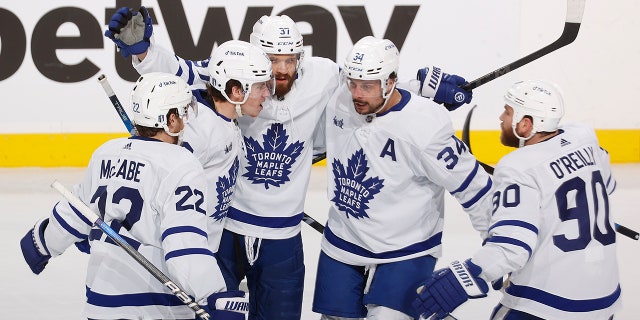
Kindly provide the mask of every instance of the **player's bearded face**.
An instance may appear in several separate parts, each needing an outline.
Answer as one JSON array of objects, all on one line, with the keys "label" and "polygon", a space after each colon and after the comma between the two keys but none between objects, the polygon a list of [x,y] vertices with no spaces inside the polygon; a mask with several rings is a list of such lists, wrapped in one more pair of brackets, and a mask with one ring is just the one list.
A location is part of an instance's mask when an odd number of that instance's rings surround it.
[{"label": "player's bearded face", "polygon": [[511,147],[517,148],[519,144],[519,139],[515,135],[513,131],[512,125],[513,115],[513,108],[507,105],[504,106],[504,111],[499,118],[501,122],[500,127],[501,125],[501,134],[500,139],[502,144],[506,146]]},{"label": "player's bearded face", "polygon": [[360,114],[369,114],[377,112],[382,107],[386,100],[382,96],[382,88],[379,80],[360,80],[348,79],[347,84],[351,93],[355,110]]},{"label": "player's bearded face", "polygon": [[280,55],[270,54],[269,57],[272,63],[272,69],[274,77],[276,81],[275,96],[281,97],[288,93],[291,89],[294,82],[297,70],[298,56],[295,54],[288,54]]}]

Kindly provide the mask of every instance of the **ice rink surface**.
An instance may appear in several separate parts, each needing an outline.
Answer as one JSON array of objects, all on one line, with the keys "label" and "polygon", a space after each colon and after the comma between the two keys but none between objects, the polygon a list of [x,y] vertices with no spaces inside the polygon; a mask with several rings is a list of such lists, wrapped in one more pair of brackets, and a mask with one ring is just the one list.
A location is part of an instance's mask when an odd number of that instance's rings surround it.
[{"label": "ice rink surface", "polygon": [[[2,319],[22,320],[43,319],[83,319],[82,313],[84,302],[84,280],[88,256],[71,247],[63,255],[52,260],[43,272],[37,276],[32,273],[23,259],[19,244],[20,239],[33,225],[36,220],[48,214],[54,204],[62,198],[49,185],[56,179],[68,187],[80,181],[84,168],[56,168],[52,169],[22,168],[18,169],[0,169],[0,202],[2,210],[0,217],[0,243],[3,253],[0,259],[0,310]],[[617,239],[622,291],[623,309],[616,315],[615,320],[630,320],[640,318],[640,242],[618,235]],[[454,259],[467,259],[480,245],[480,238],[471,227],[468,218],[453,199],[449,197],[446,203],[446,219],[443,240],[444,254],[437,264],[439,268]],[[614,165],[614,173],[618,183],[616,192],[612,197],[612,214],[616,222],[636,230],[640,229],[640,164]],[[305,247],[306,276],[303,315],[303,320],[314,320],[320,317],[310,310],[321,234],[306,225],[302,227]],[[329,204],[326,195],[326,176],[325,167],[314,167],[310,186],[307,195],[306,212],[320,222],[325,223]],[[459,319],[486,319],[501,296],[500,292],[494,292],[484,299],[471,300],[453,313]],[[148,281],[157,281],[151,275]]]}]

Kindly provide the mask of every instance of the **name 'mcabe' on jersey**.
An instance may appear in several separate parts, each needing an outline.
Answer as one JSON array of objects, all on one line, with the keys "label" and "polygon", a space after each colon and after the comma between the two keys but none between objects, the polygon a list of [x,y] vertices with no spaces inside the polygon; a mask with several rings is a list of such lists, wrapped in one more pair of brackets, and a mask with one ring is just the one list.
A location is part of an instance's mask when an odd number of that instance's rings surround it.
[{"label": "name 'mcabe' on jersey", "polygon": [[[99,147],[93,154],[83,181],[74,187],[74,193],[129,243],[152,263],[200,303],[206,303],[206,297],[212,293],[227,290],[208,241],[209,236],[220,236],[211,232],[207,212],[211,210],[208,200],[208,191],[202,166],[187,149],[150,138],[132,137],[111,140]],[[88,238],[92,247],[87,271],[86,286],[87,303],[85,309],[85,317],[97,319],[148,318],[155,319],[192,318],[195,313],[117,245],[65,201],[61,201],[55,206],[45,233],[46,241],[53,257],[62,254],[71,244]]]}]

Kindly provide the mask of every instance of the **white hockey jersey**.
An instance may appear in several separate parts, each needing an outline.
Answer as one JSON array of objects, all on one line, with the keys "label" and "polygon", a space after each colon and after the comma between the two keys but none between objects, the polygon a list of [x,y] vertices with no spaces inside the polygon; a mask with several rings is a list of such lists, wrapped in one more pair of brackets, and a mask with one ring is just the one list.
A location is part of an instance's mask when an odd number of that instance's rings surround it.
[{"label": "white hockey jersey", "polygon": [[510,283],[501,302],[505,306],[546,319],[578,320],[607,319],[619,308],[620,289],[616,254],[616,237],[609,205],[609,196],[615,189],[615,180],[612,176],[608,153],[600,148],[594,130],[583,125],[574,124],[561,127],[559,134],[545,141],[520,148],[501,159],[494,172],[495,187],[493,197],[494,208],[489,237],[486,244],[473,256],[472,261],[483,269],[481,276],[486,280],[491,281],[511,272]]},{"label": "white hockey jersey", "polygon": [[[309,181],[314,144],[314,131],[318,125],[324,126],[323,116],[327,102],[338,86],[339,80],[339,67],[329,59],[314,57],[304,57],[298,73],[298,77],[291,90],[283,100],[269,99],[263,103],[264,108],[256,119],[246,116],[239,118],[239,124],[245,141],[246,157],[241,157],[236,189],[229,212],[226,228],[240,234],[269,239],[281,239],[290,238],[300,232],[307,186]],[[209,79],[207,68],[208,60],[193,62],[176,56],[159,46],[152,44],[143,62],[134,60],[134,66],[140,74],[155,71],[169,72],[180,76],[194,87],[203,87]]]},{"label": "white hockey jersey", "polygon": [[[201,165],[189,151],[181,147],[150,138],[133,137],[110,140],[100,147],[93,153],[83,181],[74,187],[74,193],[116,231],[153,264],[202,304],[206,304],[205,298],[212,293],[226,290],[225,284],[208,241],[208,237],[219,237],[220,229],[212,233],[207,212],[211,209],[208,199],[208,190]],[[85,309],[85,317],[97,319],[186,319],[194,318],[194,313],[146,270],[104,234],[65,201],[61,201],[54,207],[45,232],[45,239],[52,256],[60,255],[72,244],[88,236],[91,243],[91,252],[87,272],[86,287],[87,303]]]},{"label": "white hockey jersey", "polygon": [[402,97],[401,101],[384,114],[372,115],[361,115],[355,112],[350,91],[343,84],[327,106],[327,129],[328,196],[331,203],[328,222],[322,241],[322,250],[330,256],[342,262],[354,265],[365,265],[404,260],[429,254],[439,258],[441,254],[445,190],[452,194],[461,204],[470,217],[475,228],[482,233],[486,232],[489,222],[491,178],[479,165],[465,144],[454,136],[454,132],[449,115],[445,108],[431,101],[399,88]]},{"label": "white hockey jersey", "polygon": [[[244,155],[242,136],[236,121],[225,117],[206,105],[199,103],[198,108],[189,114],[189,119],[184,131],[183,146],[192,151],[204,168],[206,180],[209,185],[209,199],[212,209],[208,214],[214,227],[221,234],[234,192],[237,178],[240,157]],[[210,239],[212,250],[217,253],[220,237]],[[194,93],[198,99],[202,100],[201,91],[195,91]]]}]

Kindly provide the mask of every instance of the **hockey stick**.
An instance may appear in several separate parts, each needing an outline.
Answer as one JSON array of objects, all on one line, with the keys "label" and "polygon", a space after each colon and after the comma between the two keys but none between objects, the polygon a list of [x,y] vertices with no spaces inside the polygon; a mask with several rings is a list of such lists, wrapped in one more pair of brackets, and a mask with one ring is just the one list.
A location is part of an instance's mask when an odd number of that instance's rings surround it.
[{"label": "hockey stick", "polygon": [[[101,74],[98,79],[107,95],[118,113],[123,123],[131,135],[135,135],[136,133],[135,128],[126,113],[119,100],[117,96],[111,87],[105,75]],[[305,213],[303,213],[304,215],[302,220],[318,232],[323,233],[324,231],[324,226],[311,217]],[[312,160],[312,165],[326,158],[326,152],[317,156]]]},{"label": "hockey stick", "polygon": [[192,309],[200,319],[206,320],[210,320],[210,315],[198,304],[181,288],[173,281],[134,248],[97,215],[94,211],[62,185],[59,181],[55,181],[50,185],[63,196],[74,207],[86,218],[93,222],[94,226],[99,228],[112,240],[119,246],[125,250],[131,257],[148,271],[186,305]]},{"label": "hockey stick", "polygon": [[[318,222],[310,216],[305,213],[304,214],[303,221],[306,223],[311,227],[317,231],[322,234],[324,231],[324,226],[320,223]],[[326,153],[323,153],[313,158],[312,163],[313,164],[314,164],[326,158]]]},{"label": "hockey stick", "polygon": [[567,0],[567,10],[564,28],[561,35],[557,40],[546,46],[528,55],[508,64],[466,84],[462,88],[468,91],[504,75],[543,56],[561,48],[573,42],[576,38],[581,24],[582,18],[584,12],[585,0]]},{"label": "hockey stick", "polygon": [[[462,139],[465,143],[469,149],[469,152],[472,153],[470,142],[469,131],[471,116],[472,115],[474,110],[477,106],[478,105],[474,105],[469,111],[465,120],[463,127],[462,135]],[[478,160],[478,162],[483,168],[486,172],[492,175],[494,171],[493,167]]]},{"label": "hockey stick", "polygon": [[[451,314],[448,314],[443,320],[457,320],[459,319],[455,317]],[[435,319],[436,314],[435,316],[435,314],[427,318],[420,316],[419,320],[430,320]]]},{"label": "hockey stick", "polygon": [[[462,135],[463,141],[469,148],[470,152],[471,152],[469,132],[469,128],[471,119],[473,113],[473,109],[477,106],[473,106],[469,111],[465,120]],[[614,228],[615,226],[615,231],[623,235],[635,240],[640,240],[640,234],[636,231],[615,223]],[[489,174],[493,174],[494,168],[479,161],[478,161]]]},{"label": "hockey stick", "polygon": [[136,135],[136,131],[134,126],[113,90],[104,74],[101,74],[98,78],[98,80],[102,86],[105,92],[115,108],[128,131],[132,135]]},{"label": "hockey stick", "polygon": [[640,235],[638,232],[621,225],[615,223],[615,230],[619,233],[628,237],[635,240],[639,240],[640,239]]}]

